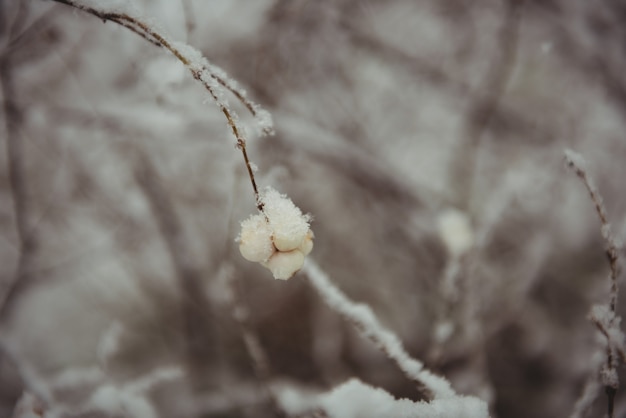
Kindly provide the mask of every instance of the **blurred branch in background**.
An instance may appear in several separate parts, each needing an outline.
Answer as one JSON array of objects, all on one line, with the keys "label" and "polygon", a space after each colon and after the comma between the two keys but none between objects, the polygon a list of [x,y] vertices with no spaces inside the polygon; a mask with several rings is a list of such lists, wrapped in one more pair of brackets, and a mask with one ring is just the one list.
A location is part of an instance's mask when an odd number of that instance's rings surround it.
[{"label": "blurred branch in background", "polygon": [[145,195],[150,206],[151,211],[171,259],[181,291],[180,305],[184,340],[188,361],[188,372],[192,377],[193,381],[202,381],[202,374],[216,368],[216,364],[212,364],[210,360],[217,359],[218,336],[212,320],[213,313],[210,301],[206,296],[203,287],[203,274],[193,258],[193,252],[189,247],[188,240],[184,234],[179,217],[167,192],[162,186],[158,172],[149,158],[139,150],[133,150],[134,158],[132,159],[137,183]]},{"label": "blurred branch in background", "polygon": [[508,83],[515,66],[518,53],[518,41],[522,24],[525,0],[502,0],[503,15],[499,30],[496,35],[498,42],[495,52],[495,58],[489,60],[490,64],[484,78],[475,89],[474,97],[470,101],[462,129],[461,137],[452,153],[453,157],[449,169],[449,182],[448,189],[453,197],[452,205],[462,210],[473,211],[472,199],[476,181],[481,181],[476,178],[476,168],[481,140],[500,105]]},{"label": "blurred branch in background", "polygon": [[31,270],[37,249],[37,239],[36,230],[31,229],[30,222],[31,211],[26,166],[25,141],[22,136],[23,122],[24,117],[15,88],[13,54],[11,54],[9,48],[23,29],[25,22],[25,17],[28,13],[28,5],[21,2],[18,7],[17,16],[14,22],[9,21],[8,10],[10,6],[7,2],[0,5],[0,26],[3,30],[0,38],[3,42],[3,48],[0,58],[0,84],[2,91],[5,132],[6,165],[8,181],[12,199],[13,215],[18,245],[17,261],[14,276],[1,282],[2,288],[0,295],[0,321],[9,309],[9,305],[23,288],[27,287],[33,279]]}]

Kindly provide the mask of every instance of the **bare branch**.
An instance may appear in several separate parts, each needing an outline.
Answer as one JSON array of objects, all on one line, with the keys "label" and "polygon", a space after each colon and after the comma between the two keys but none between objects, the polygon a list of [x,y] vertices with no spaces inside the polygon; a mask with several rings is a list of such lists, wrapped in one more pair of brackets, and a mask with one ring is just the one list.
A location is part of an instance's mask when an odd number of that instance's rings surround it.
[{"label": "bare branch", "polygon": [[599,192],[592,178],[587,171],[586,163],[583,157],[571,150],[566,150],[565,155],[566,161],[568,165],[582,181],[588,191],[597,213],[600,220],[602,235],[605,241],[606,249],[606,254],[609,261],[610,269],[609,282],[610,280],[610,309],[615,315],[618,296],[618,285],[617,281],[619,274],[619,254],[617,241],[610,225],[602,197]]},{"label": "bare branch", "polygon": [[[609,282],[610,290],[608,307],[602,306],[593,308],[590,318],[606,339],[606,362],[599,374],[607,396],[607,410],[609,418],[614,418],[614,402],[616,393],[619,386],[619,380],[617,372],[618,360],[624,362],[623,342],[614,341],[612,329],[615,329],[617,334],[624,338],[620,328],[620,320],[616,313],[618,296],[619,258],[618,245],[610,225],[602,197],[593,179],[588,173],[585,159],[579,154],[569,149],[564,152],[568,167],[580,178],[587,190],[594,205],[601,224],[601,230],[606,246],[606,254],[610,265]],[[588,401],[590,386],[589,382],[577,404]]]},{"label": "bare branch", "polygon": [[92,15],[104,21],[111,21],[127,28],[153,44],[168,50],[183,64],[187,67],[195,79],[202,84],[216,103],[225,117],[235,139],[237,148],[241,150],[258,207],[262,211],[263,207],[259,200],[259,195],[253,169],[247,153],[245,136],[243,127],[239,125],[236,113],[229,108],[228,103],[221,98],[220,88],[224,87],[234,95],[250,112],[256,119],[263,135],[272,134],[273,130],[271,119],[268,112],[263,109],[257,104],[248,99],[244,90],[239,87],[234,81],[229,79],[224,71],[208,62],[199,52],[187,45],[176,43],[140,19],[129,15],[125,13],[105,11],[86,6],[72,0],[52,0],[60,3],[76,8]]}]

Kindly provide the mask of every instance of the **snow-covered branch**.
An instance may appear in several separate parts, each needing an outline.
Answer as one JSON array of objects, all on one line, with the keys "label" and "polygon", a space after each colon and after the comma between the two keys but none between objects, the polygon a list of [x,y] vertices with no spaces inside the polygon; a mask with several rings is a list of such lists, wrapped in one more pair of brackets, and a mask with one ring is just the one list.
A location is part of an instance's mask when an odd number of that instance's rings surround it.
[{"label": "snow-covered branch", "polygon": [[425,387],[428,392],[432,394],[435,399],[444,399],[456,396],[456,394],[447,380],[432,373],[424,368],[424,364],[409,355],[396,335],[382,325],[369,306],[353,302],[338,288],[334,285],[328,276],[318,265],[315,261],[309,259],[304,263],[303,271],[308,277],[311,284],[329,307],[341,315],[361,333],[375,344],[386,356],[390,358],[409,379]]}]

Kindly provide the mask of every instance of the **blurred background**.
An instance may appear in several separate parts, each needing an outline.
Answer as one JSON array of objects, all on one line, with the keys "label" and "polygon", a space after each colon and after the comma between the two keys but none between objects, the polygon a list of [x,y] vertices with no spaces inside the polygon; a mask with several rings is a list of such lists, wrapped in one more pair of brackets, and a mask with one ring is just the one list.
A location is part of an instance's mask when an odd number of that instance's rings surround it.
[{"label": "blurred background", "polygon": [[[626,70],[626,6],[621,0],[481,0],[470,2],[459,0],[135,0],[133,6],[164,32],[195,47],[247,89],[249,96],[273,114],[276,136],[249,139],[248,148],[261,187],[272,185],[314,217],[315,247],[311,256],[352,299],[369,304],[382,322],[400,336],[408,352],[448,379],[459,393],[475,395],[489,402],[492,417],[568,417],[588,377],[597,372],[603,343],[587,316],[592,305],[607,302],[609,270],[597,215],[582,182],[562,162],[567,147],[583,154],[601,192],[617,238],[626,237],[625,156]],[[50,1],[6,0],[0,2],[0,76],[2,92],[0,167],[0,334],[14,354],[0,353],[0,417],[9,417],[25,388],[24,365],[66,405],[81,405],[102,387],[125,387],[159,369],[181,371],[146,392],[154,410],[164,417],[281,417],[266,392],[274,381],[313,391],[326,390],[354,376],[397,396],[417,400],[424,396],[395,366],[322,302],[301,272],[287,282],[275,281],[267,270],[240,257],[236,242],[240,222],[257,210],[241,155],[217,106],[177,60],[125,28]],[[260,374],[241,337],[254,334],[267,357],[266,371]],[[603,416],[607,402],[601,388],[591,416]],[[615,416],[626,416],[626,396],[618,391]],[[233,97],[230,101],[253,133],[251,119]],[[232,314],[237,303],[249,313],[244,323]]]}]

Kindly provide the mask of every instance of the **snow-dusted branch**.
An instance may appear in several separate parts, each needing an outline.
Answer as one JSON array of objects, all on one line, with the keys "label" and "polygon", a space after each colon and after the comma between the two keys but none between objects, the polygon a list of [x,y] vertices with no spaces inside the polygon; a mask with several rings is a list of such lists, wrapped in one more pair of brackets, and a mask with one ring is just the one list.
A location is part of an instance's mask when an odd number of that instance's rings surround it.
[{"label": "snow-dusted branch", "polygon": [[108,10],[104,7],[96,6],[96,2],[91,1],[87,4],[73,0],[51,0],[76,8],[92,15],[104,21],[111,21],[127,28],[151,43],[167,50],[171,53],[190,71],[194,78],[203,85],[224,115],[236,141],[236,146],[242,153],[258,206],[261,211],[263,206],[259,203],[259,196],[253,168],[247,153],[245,132],[239,121],[237,114],[230,107],[227,100],[223,96],[223,88],[231,92],[248,110],[255,118],[261,134],[266,135],[273,133],[273,125],[271,115],[260,106],[248,98],[245,91],[220,68],[212,64],[196,49],[186,44],[171,39],[152,25],[122,9],[114,9]]},{"label": "snow-dusted branch", "polygon": [[396,335],[382,325],[368,305],[353,302],[339,289],[333,284],[325,272],[313,261],[309,259],[305,263],[302,271],[307,275],[313,287],[320,295],[327,305],[347,320],[360,332],[371,341],[389,358],[396,363],[400,370],[411,380],[425,387],[435,399],[453,398],[456,394],[447,380],[428,371],[420,361],[414,359],[409,355]]},{"label": "snow-dusted branch", "polygon": [[618,244],[609,222],[603,200],[592,177],[588,174],[585,160],[581,155],[571,150],[565,150],[565,156],[567,164],[583,182],[589,193],[601,223],[601,232],[606,244],[606,253],[609,260],[610,268],[610,273],[609,277],[610,283],[610,300],[609,305],[612,312],[615,314],[618,296],[618,285],[617,280],[619,275],[618,256],[619,258]]},{"label": "snow-dusted branch", "polygon": [[[586,160],[579,154],[569,149],[564,152],[567,164],[583,182],[590,196],[601,223],[601,230],[606,246],[606,252],[610,267],[609,280],[610,289],[608,305],[597,305],[592,308],[589,318],[606,338],[606,359],[599,373],[600,379],[607,395],[607,410],[609,418],[614,417],[614,401],[619,385],[617,369],[620,362],[624,363],[625,358],[624,349],[624,336],[620,327],[621,318],[615,314],[618,296],[619,258],[619,245],[612,230],[602,198],[592,177],[588,174]],[[584,392],[576,403],[572,417],[581,416],[583,411],[587,410],[595,398],[591,393],[595,385],[590,380],[586,385]]]}]

